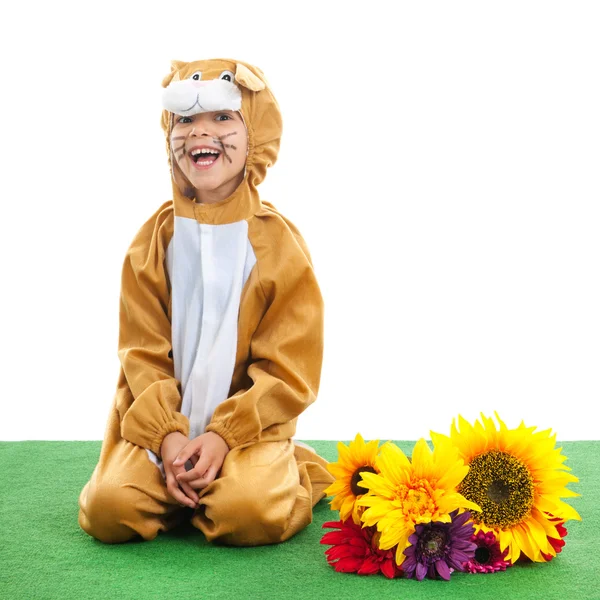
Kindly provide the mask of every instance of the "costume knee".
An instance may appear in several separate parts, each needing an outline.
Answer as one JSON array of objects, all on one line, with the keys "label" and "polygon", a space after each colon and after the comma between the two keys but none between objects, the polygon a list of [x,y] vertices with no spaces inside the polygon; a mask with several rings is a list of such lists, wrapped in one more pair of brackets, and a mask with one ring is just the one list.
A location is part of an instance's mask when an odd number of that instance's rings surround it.
[{"label": "costume knee", "polygon": [[209,541],[215,540],[226,544],[247,546],[277,543],[286,539],[310,523],[312,519],[312,505],[310,492],[301,483],[292,440],[280,442],[255,443],[245,448],[234,448],[227,456],[220,476],[200,496],[200,507],[192,520],[193,525],[201,529]]},{"label": "costume knee", "polygon": [[[125,488],[114,485],[108,482],[98,486],[88,482],[82,490],[79,501],[80,510],[78,522],[82,529],[91,536],[105,543],[114,543],[125,542],[142,532],[135,526],[141,521],[139,512],[136,506],[140,493],[132,488]],[[150,536],[155,538],[156,531]],[[146,528],[145,534],[149,533]]]},{"label": "costume knee", "polygon": [[96,539],[108,543],[117,543],[127,541],[138,535],[147,540],[155,539],[159,531],[166,531],[181,521],[183,508],[169,498],[158,470],[148,460],[144,451],[140,449],[138,454],[142,460],[134,461],[134,469],[128,471],[122,470],[113,470],[107,475],[97,467],[90,480],[84,487],[79,497],[79,524],[84,531]]}]

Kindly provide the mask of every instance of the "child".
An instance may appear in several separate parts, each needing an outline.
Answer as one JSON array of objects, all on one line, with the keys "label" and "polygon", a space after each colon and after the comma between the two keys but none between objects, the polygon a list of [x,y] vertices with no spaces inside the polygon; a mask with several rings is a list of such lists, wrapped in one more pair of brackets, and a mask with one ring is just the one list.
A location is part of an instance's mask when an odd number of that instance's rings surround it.
[{"label": "child", "polygon": [[270,203],[262,201],[256,188],[277,158],[282,126],[279,108],[261,69],[228,58],[192,62],[172,61],[170,74],[164,78],[162,126],[165,133],[173,186],[173,200],[166,201],[139,230],[127,252],[122,271],[118,352],[121,369],[98,463],[79,497],[79,525],[90,535],[106,543],[124,542],[138,535],[149,541],[187,517],[209,539],[232,545],[259,545],[285,541],[312,522],[312,509],[335,478],[326,470],[327,462],[307,446],[292,440],[298,415],[316,400],[320,380],[323,349],[323,302],[307,246],[297,228]]}]

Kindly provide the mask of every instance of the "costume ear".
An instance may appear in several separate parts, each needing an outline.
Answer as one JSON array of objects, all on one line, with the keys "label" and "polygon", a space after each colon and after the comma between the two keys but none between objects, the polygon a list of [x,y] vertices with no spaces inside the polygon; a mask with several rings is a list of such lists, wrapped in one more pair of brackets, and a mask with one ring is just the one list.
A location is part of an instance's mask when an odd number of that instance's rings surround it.
[{"label": "costume ear", "polygon": [[264,73],[260,68],[256,67],[255,67],[259,74],[262,79],[267,87],[271,87],[267,78]]},{"label": "costume ear", "polygon": [[164,77],[161,83],[162,87],[167,87],[172,81],[176,81],[180,80],[178,71],[187,64],[185,61],[171,60],[171,71],[168,75]]},{"label": "costume ear", "polygon": [[240,63],[236,63],[236,69],[235,80],[245,87],[256,92],[265,89],[266,86],[264,81],[263,81],[246,67]]}]

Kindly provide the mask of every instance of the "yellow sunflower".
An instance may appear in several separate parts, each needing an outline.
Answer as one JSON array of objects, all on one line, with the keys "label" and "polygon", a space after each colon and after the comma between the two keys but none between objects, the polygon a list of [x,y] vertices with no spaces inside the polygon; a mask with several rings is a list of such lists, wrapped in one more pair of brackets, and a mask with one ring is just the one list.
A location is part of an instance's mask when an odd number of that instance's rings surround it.
[{"label": "yellow sunflower", "polygon": [[416,524],[434,521],[451,522],[450,513],[456,509],[480,510],[477,504],[468,500],[455,490],[469,470],[458,456],[457,450],[448,443],[443,449],[437,448],[432,452],[424,439],[420,439],[415,445],[412,454],[412,462],[392,441],[381,446],[376,465],[381,474],[363,473],[360,486],[368,489],[369,493],[357,501],[358,506],[370,507],[360,517],[366,526],[377,525],[377,529],[381,534],[378,547],[383,550],[393,548],[397,543],[396,562],[400,566],[405,559],[404,550],[410,545],[408,538],[415,530]]},{"label": "yellow sunflower", "polygon": [[559,498],[580,495],[566,488],[567,483],[579,481],[563,463],[567,458],[560,454],[562,448],[555,448],[556,434],[550,435],[550,430],[535,432],[536,427],[526,427],[523,422],[516,429],[508,429],[495,412],[500,427],[498,429],[492,419],[481,415],[482,423],[476,420],[473,426],[459,415],[460,432],[453,419],[450,437],[431,432],[434,445],[451,443],[458,449],[460,457],[470,466],[469,472],[460,485],[458,489],[465,497],[481,506],[482,512],[472,515],[476,533],[493,531],[499,541],[501,550],[509,549],[506,560],[517,561],[522,551],[531,561],[544,562],[542,552],[553,557],[557,555],[548,537],[561,539],[551,518],[557,517],[563,520],[582,519],[575,510]]},{"label": "yellow sunflower", "polygon": [[327,469],[337,479],[324,492],[329,496],[334,496],[330,506],[332,510],[339,510],[341,520],[345,521],[351,516],[355,524],[360,524],[360,514],[365,510],[356,506],[356,500],[367,492],[356,485],[361,480],[362,472],[377,473],[376,460],[378,453],[379,440],[374,440],[366,443],[360,434],[357,434],[354,441],[350,442],[348,447],[341,442],[338,443],[338,462],[328,464]]}]

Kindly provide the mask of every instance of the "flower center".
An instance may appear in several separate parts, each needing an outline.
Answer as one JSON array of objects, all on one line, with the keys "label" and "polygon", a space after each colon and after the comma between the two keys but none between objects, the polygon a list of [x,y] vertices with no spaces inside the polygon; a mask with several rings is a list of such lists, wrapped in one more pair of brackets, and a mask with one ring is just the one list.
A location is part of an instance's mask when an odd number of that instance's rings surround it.
[{"label": "flower center", "polygon": [[357,469],[352,476],[350,485],[352,493],[356,496],[365,494],[368,490],[364,488],[357,485],[362,479],[361,473],[366,472],[372,473],[376,474],[376,470],[371,466],[364,466]]},{"label": "flower center", "polygon": [[428,558],[436,558],[445,555],[445,548],[447,540],[445,533],[443,531],[436,528],[430,528],[420,540],[420,550],[422,554]]},{"label": "flower center", "polygon": [[429,481],[424,479],[412,480],[409,485],[401,485],[396,488],[397,501],[397,505],[402,508],[404,515],[415,523],[426,523],[432,521],[438,509],[434,499],[434,492]]},{"label": "flower center", "polygon": [[510,497],[508,485],[504,481],[500,480],[493,480],[488,487],[487,492],[488,497],[494,502],[499,503],[505,502]]},{"label": "flower center", "polygon": [[468,499],[478,504],[482,509],[481,513],[473,512],[473,519],[475,523],[482,523],[489,527],[509,528],[519,523],[530,513],[534,499],[534,486],[532,476],[525,464],[517,458],[505,452],[493,450],[479,455],[472,460],[469,466],[469,472],[460,485],[459,492]]},{"label": "flower center", "polygon": [[484,565],[488,563],[492,555],[490,550],[486,547],[478,547],[475,551],[475,561],[480,564]]}]

